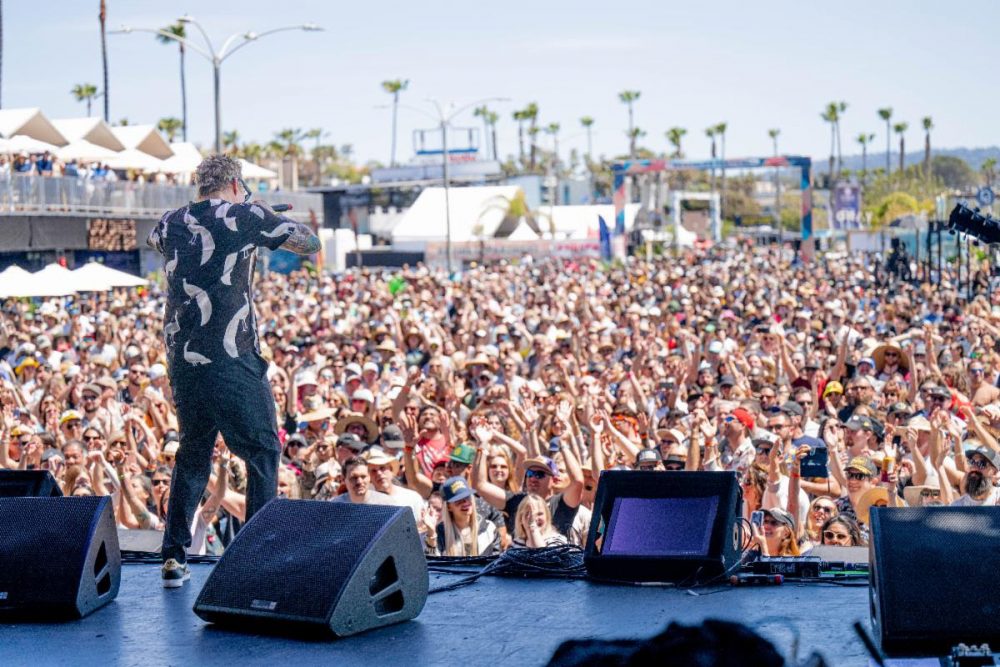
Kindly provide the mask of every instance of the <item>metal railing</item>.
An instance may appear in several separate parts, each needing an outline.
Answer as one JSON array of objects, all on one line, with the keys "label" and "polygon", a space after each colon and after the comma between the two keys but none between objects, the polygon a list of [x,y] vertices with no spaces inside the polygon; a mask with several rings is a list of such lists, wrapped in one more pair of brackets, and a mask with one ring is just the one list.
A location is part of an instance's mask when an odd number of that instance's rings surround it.
[{"label": "metal railing", "polygon": [[[158,217],[167,210],[185,205],[196,197],[196,189],[192,186],[181,186],[119,181],[93,180],[70,177],[49,177],[15,174],[0,180],[0,215],[38,215]],[[313,210],[322,224],[322,195],[310,193],[279,191],[264,193],[260,197],[271,203],[287,203],[293,206],[291,217],[305,221],[309,218],[309,209]]]}]

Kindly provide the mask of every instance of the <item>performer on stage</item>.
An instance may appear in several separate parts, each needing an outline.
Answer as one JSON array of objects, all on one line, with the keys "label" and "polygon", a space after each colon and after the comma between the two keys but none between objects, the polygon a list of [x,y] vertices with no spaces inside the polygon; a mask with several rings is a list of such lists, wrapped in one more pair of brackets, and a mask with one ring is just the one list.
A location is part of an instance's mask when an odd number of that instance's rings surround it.
[{"label": "performer on stage", "polygon": [[165,214],[149,236],[148,244],[163,255],[168,291],[164,331],[170,377],[181,435],[170,490],[168,514],[162,549],[164,587],[177,588],[190,578],[185,555],[192,542],[193,520],[210,475],[212,454],[217,436],[221,431],[228,449],[245,461],[248,471],[246,519],[276,495],[279,443],[271,388],[265,376],[267,362],[261,357],[252,288],[257,247],[282,248],[305,256],[320,251],[320,242],[307,226],[275,213],[264,201],[248,202],[251,194],[243,185],[240,162],[224,155],[206,157],[196,171],[199,201]]}]

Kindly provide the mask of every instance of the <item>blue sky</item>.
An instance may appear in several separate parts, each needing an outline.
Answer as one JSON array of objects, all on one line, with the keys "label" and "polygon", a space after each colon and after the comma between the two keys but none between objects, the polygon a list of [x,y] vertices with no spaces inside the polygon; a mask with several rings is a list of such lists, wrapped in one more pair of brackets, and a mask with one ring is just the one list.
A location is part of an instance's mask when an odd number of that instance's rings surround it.
[{"label": "blue sky", "polygon": [[[921,116],[935,119],[934,143],[940,147],[984,146],[997,144],[995,63],[1000,62],[1000,43],[995,32],[1000,4],[986,0],[951,3],[916,1],[768,2],[574,1],[451,2],[252,0],[237,2],[108,0],[108,26],[160,27],[187,11],[197,16],[217,45],[231,33],[308,22],[320,23],[326,32],[278,34],[244,48],[223,66],[223,129],[237,129],[243,138],[266,141],[281,127],[323,127],[331,143],[352,143],[359,158],[389,160],[390,114],[379,82],[390,77],[411,79],[403,101],[425,108],[430,97],[461,104],[492,95],[512,100],[494,105],[501,113],[500,154],[516,153],[516,127],[509,114],[532,99],[539,104],[541,123],[561,122],[563,150],[586,147],[578,120],[583,114],[595,117],[595,153],[608,155],[625,151],[626,108],[616,98],[620,89],[639,89],[635,123],[649,132],[643,144],[665,149],[664,131],[674,125],[688,128],[684,151],[691,157],[707,156],[706,125],[728,121],[728,156],[770,154],[769,126],[781,128],[781,150],[826,159],[830,133],[818,115],[827,101],[844,100],[850,104],[843,121],[845,153],[859,152],[853,137],[864,130],[877,133],[876,146],[885,147],[884,127],[875,114],[878,106],[892,106],[898,119],[908,121],[907,149],[922,147]],[[51,118],[85,114],[68,92],[75,83],[102,81],[96,0],[19,0],[4,3],[3,106],[40,106]],[[151,34],[109,36],[112,120],[127,116],[134,124],[180,113],[177,48],[160,45]],[[210,64],[195,54],[188,53],[189,138],[207,146],[213,138]],[[409,157],[413,129],[429,126],[425,117],[403,109],[400,115],[400,156]],[[479,125],[468,113],[463,124]]]}]

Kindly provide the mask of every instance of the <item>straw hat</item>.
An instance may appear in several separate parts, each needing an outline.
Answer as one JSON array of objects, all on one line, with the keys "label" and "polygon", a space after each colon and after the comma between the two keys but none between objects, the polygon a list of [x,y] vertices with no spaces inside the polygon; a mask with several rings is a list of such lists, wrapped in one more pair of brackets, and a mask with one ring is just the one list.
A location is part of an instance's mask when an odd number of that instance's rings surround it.
[{"label": "straw hat", "polygon": [[892,343],[887,343],[878,346],[872,351],[871,355],[865,355],[873,357],[876,363],[876,371],[881,373],[885,364],[885,352],[891,350],[898,352],[899,366],[904,372],[908,372],[910,367],[910,362],[909,357],[899,346]]},{"label": "straw hat", "polygon": [[371,443],[377,439],[380,430],[374,421],[362,414],[353,412],[347,412],[334,424],[334,432],[338,435],[342,435],[351,424],[360,424],[364,426],[366,431],[366,442]]},{"label": "straw hat", "polygon": [[870,510],[872,506],[886,506],[888,503],[888,490],[883,487],[874,487],[865,492],[859,500],[856,509],[856,514],[860,522],[867,524],[870,523]]}]

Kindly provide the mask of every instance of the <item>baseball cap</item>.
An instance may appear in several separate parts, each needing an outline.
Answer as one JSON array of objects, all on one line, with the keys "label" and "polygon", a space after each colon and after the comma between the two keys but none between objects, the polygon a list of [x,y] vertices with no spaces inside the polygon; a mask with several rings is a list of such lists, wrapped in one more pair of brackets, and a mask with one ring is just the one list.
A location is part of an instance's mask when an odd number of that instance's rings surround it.
[{"label": "baseball cap", "polygon": [[871,458],[864,456],[859,456],[852,458],[844,470],[853,470],[864,473],[872,477],[878,474],[878,470]]},{"label": "baseball cap", "polygon": [[449,455],[449,460],[453,462],[469,465],[473,463],[475,456],[476,449],[472,445],[465,443],[461,443],[453,447]]},{"label": "baseball cap", "polygon": [[884,433],[883,425],[876,419],[866,416],[853,415],[845,424],[846,428],[853,431],[864,430],[870,431],[878,437],[882,437]]},{"label": "baseball cap", "polygon": [[780,406],[781,413],[782,412],[789,415],[800,416],[804,416],[804,411],[801,405],[793,401],[787,401]]},{"label": "baseball cap", "polygon": [[174,441],[179,442],[179,431],[172,429],[168,429],[164,434],[163,439],[164,443]]},{"label": "baseball cap", "polygon": [[875,369],[876,365],[874,358],[870,357],[863,357],[858,362],[859,367],[862,364],[867,364]]},{"label": "baseball cap", "polygon": [[744,426],[748,429],[753,429],[755,422],[754,417],[746,409],[741,407],[732,411],[732,416]]},{"label": "baseball cap", "polygon": [[176,455],[179,448],[179,441],[170,441],[163,448],[161,453],[166,454]]},{"label": "baseball cap", "polygon": [[831,381],[826,384],[824,389],[823,396],[825,398],[831,394],[835,393],[844,394],[844,387],[840,382],[836,381]]},{"label": "baseball cap", "polygon": [[317,374],[311,370],[306,370],[299,373],[297,377],[297,384],[301,386],[318,385],[318,381]]},{"label": "baseball cap", "polygon": [[724,387],[728,386],[731,387],[735,385],[735,378],[731,375],[723,375],[719,381],[719,386]]},{"label": "baseball cap", "polygon": [[355,391],[351,396],[351,401],[358,400],[364,401],[372,404],[374,401],[374,396],[370,389],[362,388]]},{"label": "baseball cap", "polygon": [[982,456],[997,469],[1000,470],[1000,453],[985,446],[976,444],[977,446],[970,447],[965,450],[966,457],[974,454],[978,454]]},{"label": "baseball cap", "polygon": [[361,451],[365,445],[357,435],[353,433],[342,433],[337,439],[336,443],[338,447],[345,447],[357,452]]},{"label": "baseball cap", "polygon": [[529,458],[525,461],[524,466],[525,470],[532,469],[541,470],[553,476],[558,476],[558,467],[554,461],[550,458],[542,456]]},{"label": "baseball cap", "polygon": [[714,340],[709,344],[708,348],[708,352],[714,354],[720,354],[723,350],[723,346],[722,342],[718,340]]},{"label": "baseball cap", "polygon": [[382,431],[382,446],[389,449],[402,449],[405,445],[405,440],[401,429],[395,425],[391,424],[386,426]]},{"label": "baseball cap", "polygon": [[445,480],[441,487],[443,498],[448,503],[460,501],[473,495],[472,490],[463,476],[456,476]]},{"label": "baseball cap", "polygon": [[791,514],[785,509],[778,507],[774,507],[768,509],[762,510],[780,523],[785,525],[791,529],[794,533],[795,527],[794,519]]},{"label": "baseball cap", "polygon": [[662,461],[662,458],[658,450],[650,448],[646,448],[639,451],[636,460],[637,465],[645,463],[657,463]]},{"label": "baseball cap", "polygon": [[75,410],[67,410],[62,413],[59,420],[59,424],[62,425],[70,421],[76,420],[82,422],[83,417],[81,413]]},{"label": "baseball cap", "polygon": [[166,376],[167,370],[164,364],[159,363],[155,363],[150,366],[147,372],[148,377],[152,380],[157,380],[161,378]]}]

